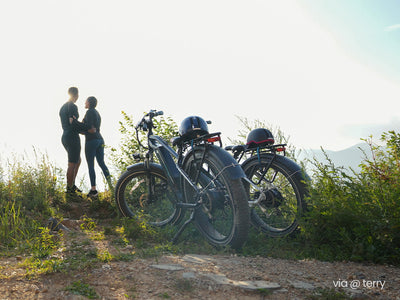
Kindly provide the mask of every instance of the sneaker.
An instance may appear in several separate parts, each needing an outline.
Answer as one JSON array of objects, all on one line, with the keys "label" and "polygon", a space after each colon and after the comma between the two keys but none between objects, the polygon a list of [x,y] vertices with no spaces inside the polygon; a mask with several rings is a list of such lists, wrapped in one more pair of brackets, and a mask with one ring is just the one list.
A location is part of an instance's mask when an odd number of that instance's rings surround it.
[{"label": "sneaker", "polygon": [[71,188],[67,187],[66,194],[66,199],[67,201],[78,202],[82,201],[82,196],[78,194],[76,190],[72,187]]},{"label": "sneaker", "polygon": [[97,197],[98,195],[98,194],[97,190],[90,190],[90,191],[87,195],[87,197]]},{"label": "sneaker", "polygon": [[75,185],[74,184],[72,188],[75,192],[82,193],[82,190],[81,190]]}]

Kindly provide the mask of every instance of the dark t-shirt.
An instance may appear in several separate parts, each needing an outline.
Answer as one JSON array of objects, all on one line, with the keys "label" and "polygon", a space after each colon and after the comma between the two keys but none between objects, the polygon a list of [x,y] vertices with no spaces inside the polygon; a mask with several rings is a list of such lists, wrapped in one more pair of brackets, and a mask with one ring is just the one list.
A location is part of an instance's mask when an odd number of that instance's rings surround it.
[{"label": "dark t-shirt", "polygon": [[61,123],[63,130],[63,135],[78,135],[79,137],[79,130],[74,124],[70,124],[69,119],[71,117],[75,116],[75,118],[79,118],[78,108],[77,107],[73,102],[69,101],[68,100],[61,108],[59,112]]},{"label": "dark t-shirt", "polygon": [[[85,134],[86,140],[87,141],[88,141],[96,139],[103,139],[100,133],[101,118],[99,113],[98,112],[95,108],[92,108],[88,109],[81,123],[75,119],[74,119],[73,123],[74,127],[78,128],[78,131],[84,134]],[[94,127],[97,131],[94,133],[90,133],[87,131]]]},{"label": "dark t-shirt", "polygon": [[102,137],[100,133],[101,117],[97,110],[95,108],[92,108],[88,109],[83,119],[83,123],[87,126],[87,129],[94,128],[96,129],[96,132],[94,133],[85,132],[86,140],[102,139]]}]

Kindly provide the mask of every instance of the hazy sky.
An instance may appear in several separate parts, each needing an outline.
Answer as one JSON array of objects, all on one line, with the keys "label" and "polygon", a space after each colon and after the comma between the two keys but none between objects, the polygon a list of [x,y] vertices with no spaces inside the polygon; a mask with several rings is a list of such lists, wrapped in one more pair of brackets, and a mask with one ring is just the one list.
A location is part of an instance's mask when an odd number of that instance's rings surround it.
[{"label": "hazy sky", "polygon": [[235,115],[259,119],[281,128],[298,148],[320,148],[339,150],[360,142],[360,138],[373,134],[379,137],[382,130],[400,129],[400,0],[354,0],[244,1],[224,0],[200,1],[180,0],[136,1],[70,0],[0,1],[0,76],[2,113],[0,119],[0,143],[18,152],[33,146],[47,151],[50,156],[63,164],[67,157],[60,140],[62,134],[58,113],[60,107],[67,99],[67,87],[78,86],[81,96],[77,103],[82,118],[85,112],[83,100],[92,95],[99,99],[98,109],[103,118],[102,133],[108,145],[116,146],[119,140],[118,123],[121,119],[121,109],[139,119],[142,113],[151,109],[162,110],[178,122],[188,115],[196,114],[213,121],[211,131],[222,131],[225,137],[235,137],[240,127]]}]

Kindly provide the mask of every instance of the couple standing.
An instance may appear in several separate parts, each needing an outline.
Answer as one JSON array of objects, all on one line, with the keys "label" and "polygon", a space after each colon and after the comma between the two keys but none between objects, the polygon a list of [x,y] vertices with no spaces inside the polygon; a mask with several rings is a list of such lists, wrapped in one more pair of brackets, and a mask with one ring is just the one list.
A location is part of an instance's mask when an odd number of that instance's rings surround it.
[{"label": "couple standing", "polygon": [[81,161],[80,154],[81,150],[80,133],[85,135],[85,154],[88,167],[91,185],[91,189],[87,196],[94,197],[98,195],[96,188],[96,176],[94,166],[95,157],[109,184],[111,184],[109,171],[104,162],[104,141],[100,133],[101,117],[96,109],[97,103],[97,99],[92,96],[88,98],[85,103],[85,107],[87,111],[81,123],[78,121],[79,115],[77,106],[75,104],[79,97],[79,92],[77,87],[72,87],[68,89],[69,99],[61,108],[59,113],[63,130],[62,143],[68,154],[67,185],[67,196],[76,196],[78,192],[82,192],[75,186],[75,181]]}]

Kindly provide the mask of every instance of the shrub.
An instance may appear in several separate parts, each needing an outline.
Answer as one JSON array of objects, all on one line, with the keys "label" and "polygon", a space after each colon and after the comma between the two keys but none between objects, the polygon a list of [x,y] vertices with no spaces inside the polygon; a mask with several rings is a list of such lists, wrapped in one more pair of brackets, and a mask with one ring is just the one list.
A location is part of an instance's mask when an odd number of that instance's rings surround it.
[{"label": "shrub", "polygon": [[40,226],[42,226],[53,213],[52,202],[61,201],[62,197],[61,187],[58,178],[61,171],[49,162],[47,155],[41,154],[34,151],[34,162],[31,164],[26,156],[19,156],[14,155],[12,163],[8,162],[6,170],[0,167],[0,245],[7,247],[16,247],[32,240],[34,241],[36,236],[41,236]]},{"label": "shrub", "polygon": [[374,145],[371,139],[365,141],[370,145],[372,159],[365,158],[360,166],[362,171],[357,173],[335,166],[328,158],[328,164],[324,164],[314,161],[313,163],[316,168],[310,188],[309,212],[302,222],[305,237],[317,247],[331,250],[325,251],[325,255],[332,259],[348,259],[362,261],[370,261],[382,263],[400,263],[400,167],[399,153],[400,149],[400,135],[392,131],[382,135],[381,140],[386,143],[386,147]]}]

